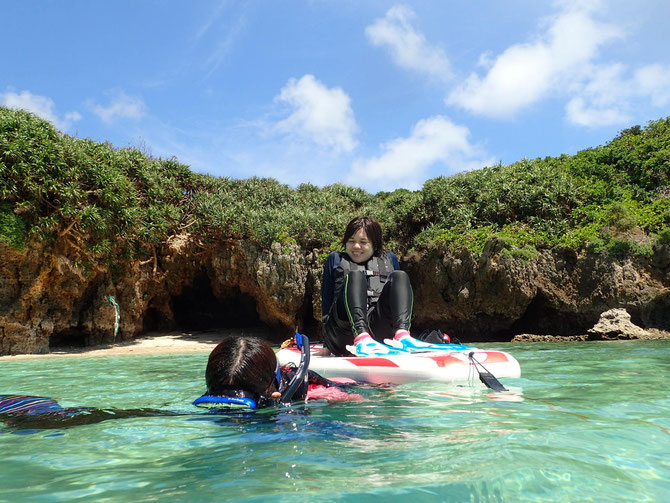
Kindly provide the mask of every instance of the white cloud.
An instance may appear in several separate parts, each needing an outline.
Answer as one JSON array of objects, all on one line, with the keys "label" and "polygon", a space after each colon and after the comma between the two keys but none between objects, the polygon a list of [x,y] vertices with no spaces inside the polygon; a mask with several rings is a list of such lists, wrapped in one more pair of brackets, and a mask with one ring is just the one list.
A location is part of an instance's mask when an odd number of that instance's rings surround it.
[{"label": "white cloud", "polygon": [[496,58],[487,74],[483,77],[475,73],[471,74],[462,85],[453,90],[447,98],[446,103],[461,107],[474,113],[497,118],[508,118],[553,93],[563,93],[586,79],[585,71],[596,57],[602,45],[622,35],[614,25],[596,22],[588,8],[573,7],[570,2],[561,13],[551,20],[545,33],[535,41],[511,46]]},{"label": "white cloud", "polygon": [[412,26],[412,21],[416,18],[414,11],[407,6],[397,5],[388,10],[384,18],[378,19],[371,25],[367,27],[365,31],[368,38],[375,46],[387,47],[391,53],[393,60],[401,67],[423,73],[442,80],[447,80],[450,76],[450,64],[443,50],[428,43],[423,34],[419,32]]},{"label": "white cloud", "polygon": [[197,31],[194,37],[194,43],[198,44],[198,53],[206,55],[202,63],[203,67],[207,70],[207,75],[210,75],[220,68],[234,49],[240,36],[247,28],[246,16],[243,9],[241,13],[235,13],[229,9],[229,2],[222,2],[213,6],[212,10],[206,14],[206,19]]},{"label": "white cloud", "polygon": [[145,116],[147,108],[143,101],[139,98],[129,96],[122,91],[116,91],[113,95],[111,101],[107,106],[99,105],[92,105],[92,112],[99,117],[104,123],[113,123],[120,119],[131,119],[136,120]]},{"label": "white cloud", "polygon": [[649,96],[653,105],[659,107],[663,107],[670,103],[670,66],[658,64],[652,64],[640,68],[635,72],[634,79],[635,89],[647,96]]},{"label": "white cloud", "polygon": [[300,80],[290,79],[275,100],[289,105],[292,109],[291,115],[275,125],[276,131],[288,134],[297,138],[337,151],[352,151],[356,145],[355,135],[358,129],[351,105],[349,96],[340,88],[329,88],[309,74],[304,76]]},{"label": "white cloud", "polygon": [[605,126],[629,121],[630,117],[626,111],[625,101],[629,94],[629,88],[623,81],[622,75],[625,70],[624,66],[619,63],[605,67],[594,67],[589,70],[590,79],[566,105],[566,116],[569,122],[579,125],[591,127]]},{"label": "white cloud", "polygon": [[33,94],[26,90],[17,93],[10,91],[0,94],[0,103],[4,106],[10,108],[26,110],[52,123],[58,129],[64,131],[68,130],[74,122],[81,120],[81,115],[76,111],[66,113],[63,118],[59,117],[55,110],[55,103],[51,98],[44,96]]},{"label": "white cloud", "polygon": [[621,64],[614,64],[609,66],[595,66],[590,71],[590,78],[576,96],[569,101],[566,107],[566,115],[568,120],[574,124],[591,127],[621,124],[629,122],[633,119],[635,108],[647,100],[651,102],[653,106],[662,107],[670,103],[670,67],[658,64],[649,65],[641,67],[634,71],[631,77],[626,77],[627,68]]},{"label": "white cloud", "polygon": [[566,112],[568,120],[574,124],[591,127],[605,126],[629,121],[629,116],[615,106],[607,107],[598,107],[588,102],[582,97],[575,97],[570,100],[566,106]]},{"label": "white cloud", "polygon": [[238,38],[244,27],[243,23],[241,22],[234,25],[231,30],[224,34],[221,39],[217,41],[212,52],[205,60],[204,65],[209,69],[208,74],[215,72],[223,63],[232,51]]},{"label": "white cloud", "polygon": [[196,40],[202,39],[212,28],[220,23],[221,17],[225,15],[225,11],[228,6],[225,2],[220,2],[220,3],[213,5],[210,10],[206,11],[204,20],[198,28],[194,36]]},{"label": "white cloud", "polygon": [[79,121],[83,118],[79,112],[74,111],[72,112],[67,112],[64,117],[65,117],[65,121],[70,123]]},{"label": "white cloud", "polygon": [[370,182],[378,182],[383,187],[391,189],[401,185],[409,189],[416,189],[425,181],[427,169],[436,164],[443,165],[447,175],[482,167],[482,165],[493,163],[491,159],[485,159],[477,147],[469,142],[469,131],[466,127],[457,125],[441,115],[421,120],[413,128],[409,138],[399,138],[382,145],[384,152],[378,157],[365,160],[359,159],[355,161],[348,179],[348,183],[360,186]]}]

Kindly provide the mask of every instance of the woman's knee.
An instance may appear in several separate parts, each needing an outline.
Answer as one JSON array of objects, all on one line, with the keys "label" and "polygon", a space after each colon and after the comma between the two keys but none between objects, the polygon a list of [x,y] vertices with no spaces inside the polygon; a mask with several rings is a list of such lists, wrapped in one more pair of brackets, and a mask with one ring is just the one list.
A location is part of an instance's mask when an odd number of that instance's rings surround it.
[{"label": "woman's knee", "polygon": [[366,275],[365,271],[361,270],[352,270],[347,272],[347,275],[349,283],[354,282],[365,282],[366,280]]},{"label": "woman's knee", "polygon": [[408,274],[402,270],[395,270],[390,273],[387,281],[397,283],[401,283],[410,286],[410,282]]},{"label": "woman's knee", "polygon": [[350,291],[367,291],[367,278],[364,271],[355,270],[357,271],[348,271],[347,276],[346,289]]}]

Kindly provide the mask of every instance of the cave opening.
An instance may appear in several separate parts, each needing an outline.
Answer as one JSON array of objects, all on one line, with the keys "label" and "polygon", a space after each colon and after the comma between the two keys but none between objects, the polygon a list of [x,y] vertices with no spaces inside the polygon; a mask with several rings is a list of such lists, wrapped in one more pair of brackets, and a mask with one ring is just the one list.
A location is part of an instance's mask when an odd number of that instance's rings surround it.
[{"label": "cave opening", "polygon": [[78,328],[69,328],[67,329],[53,333],[49,337],[49,349],[51,350],[68,347],[75,348],[86,348],[89,344],[88,335]]},{"label": "cave opening", "polygon": [[670,292],[657,297],[646,306],[639,315],[639,321],[633,312],[631,314],[631,321],[646,328],[653,328],[666,331],[670,331]]},{"label": "cave opening", "polygon": [[[298,314],[298,319],[301,325],[298,329],[302,334],[307,335],[312,342],[321,341],[322,337],[320,328],[320,324],[315,315],[313,307],[313,301],[314,289],[312,284],[308,284],[306,290],[303,303]],[[321,313],[319,313],[318,319],[321,319]]]},{"label": "cave opening", "polygon": [[265,326],[258,316],[255,299],[250,295],[242,293],[238,286],[228,287],[223,296],[217,297],[213,292],[210,279],[204,269],[194,277],[192,283],[183,289],[180,295],[173,295],[170,302],[176,328],[184,330],[203,330],[229,328],[260,328]]},{"label": "cave opening", "polygon": [[144,333],[153,331],[162,330],[168,330],[172,328],[168,322],[164,318],[161,314],[159,310],[154,307],[150,304],[146,310],[142,319],[142,330]]},{"label": "cave opening", "polygon": [[595,324],[598,320],[597,316],[582,314],[563,312],[555,308],[543,293],[539,292],[530,303],[524,313],[510,328],[510,332],[515,335],[524,334],[566,336],[583,334]]}]

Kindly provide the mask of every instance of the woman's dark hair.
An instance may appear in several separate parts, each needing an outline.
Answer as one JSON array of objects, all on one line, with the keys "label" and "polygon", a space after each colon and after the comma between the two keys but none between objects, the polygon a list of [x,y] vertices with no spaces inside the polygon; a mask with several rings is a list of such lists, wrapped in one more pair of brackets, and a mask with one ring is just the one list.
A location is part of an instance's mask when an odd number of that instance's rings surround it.
[{"label": "woman's dark hair", "polygon": [[218,344],[210,354],[205,375],[208,395],[222,395],[231,390],[242,390],[257,394],[261,397],[268,397],[278,389],[275,380],[275,372],[277,361],[275,353],[267,342],[259,338],[235,336],[229,336]]},{"label": "woman's dark hair", "polygon": [[348,224],[345,230],[344,236],[342,240],[342,245],[346,247],[347,241],[357,232],[362,228],[371,242],[374,250],[373,255],[378,257],[383,251],[383,243],[382,230],[380,225],[374,218],[367,216],[359,216],[351,220]]}]

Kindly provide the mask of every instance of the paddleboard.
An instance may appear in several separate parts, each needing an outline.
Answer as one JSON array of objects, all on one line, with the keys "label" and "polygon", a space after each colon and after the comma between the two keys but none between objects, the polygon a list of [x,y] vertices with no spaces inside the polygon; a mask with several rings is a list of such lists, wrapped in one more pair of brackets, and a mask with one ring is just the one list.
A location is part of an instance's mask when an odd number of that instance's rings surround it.
[{"label": "paddleboard", "polygon": [[[520,365],[513,356],[503,351],[485,350],[453,344],[453,349],[439,350],[434,352],[381,356],[351,356],[345,357],[319,356],[323,349],[322,344],[312,344],[309,368],[326,378],[345,377],[361,382],[373,384],[401,384],[422,381],[444,382],[448,383],[472,381],[479,382],[478,373],[474,362],[470,360],[470,355],[497,378],[518,378],[521,374]],[[300,358],[300,350],[294,346],[278,350],[277,355],[280,365],[292,363],[298,365]]]}]

